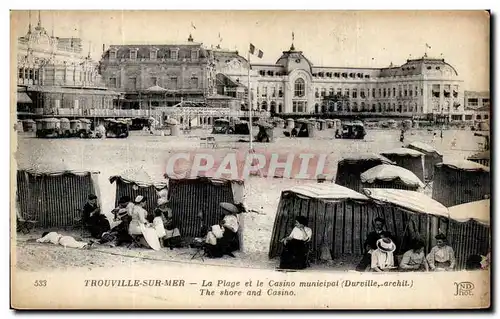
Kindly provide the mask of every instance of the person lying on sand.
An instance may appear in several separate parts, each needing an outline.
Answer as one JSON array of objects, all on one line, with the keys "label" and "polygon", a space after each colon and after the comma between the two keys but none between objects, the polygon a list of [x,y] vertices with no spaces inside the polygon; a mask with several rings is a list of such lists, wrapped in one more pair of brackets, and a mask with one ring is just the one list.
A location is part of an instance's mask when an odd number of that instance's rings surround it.
[{"label": "person lying on sand", "polygon": [[93,245],[94,241],[86,242],[78,241],[73,238],[74,237],[62,235],[56,232],[44,232],[41,238],[37,239],[36,242],[41,243],[51,243],[55,245],[60,245],[66,248],[66,247],[82,249],[89,249]]}]

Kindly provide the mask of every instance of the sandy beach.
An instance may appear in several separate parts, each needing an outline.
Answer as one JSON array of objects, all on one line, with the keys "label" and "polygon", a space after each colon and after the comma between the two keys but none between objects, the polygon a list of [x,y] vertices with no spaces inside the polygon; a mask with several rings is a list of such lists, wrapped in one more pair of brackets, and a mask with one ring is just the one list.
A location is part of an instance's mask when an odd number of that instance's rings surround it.
[{"label": "sandy beach", "polygon": [[[27,133],[19,133],[16,157],[18,169],[32,169],[49,171],[68,170],[90,170],[99,171],[99,188],[103,212],[109,212],[113,207],[115,196],[115,185],[109,183],[109,177],[136,170],[145,179],[164,180],[163,174],[166,161],[173,153],[181,151],[193,151],[200,148],[199,137],[208,135],[209,131],[200,129],[179,137],[149,135],[142,132],[132,132],[128,139],[38,139]],[[145,258],[153,262],[172,261],[196,263],[205,262],[198,259],[191,260],[192,251],[187,249],[170,251],[164,250],[157,252],[145,249],[131,250],[122,247],[110,248],[100,246],[94,250],[82,252],[51,245],[43,245],[26,241],[40,235],[42,230],[38,230],[27,235],[17,235],[16,264],[20,269],[33,271],[42,268],[86,267],[90,268],[138,262],[143,262]],[[252,177],[245,181],[245,203],[248,208],[260,212],[244,214],[243,251],[239,252],[239,259],[225,258],[208,262],[239,267],[274,268],[275,262],[267,259],[270,238],[281,191],[298,184],[311,183],[315,181],[287,179],[266,179]],[[338,160],[345,154],[356,152],[379,152],[402,146],[399,140],[400,130],[369,130],[365,140],[339,140],[333,138],[333,130],[318,131],[316,138],[285,138],[280,129],[275,129],[276,142],[266,144],[256,143],[254,147],[271,152],[307,151],[328,154],[326,166],[330,178],[334,178]],[[483,142],[480,137],[474,137],[473,132],[448,130],[443,132],[443,138],[439,138],[439,130],[434,143],[432,132],[423,129],[407,132],[404,144],[416,141],[432,144],[447,158],[463,159],[478,150],[478,143]],[[220,135],[216,137],[219,152],[248,149],[248,143],[238,143],[235,139],[225,135]],[[333,265],[327,265],[338,270],[346,269],[347,260],[335,260]],[[452,149],[451,142],[454,137],[458,144]],[[324,266],[317,264],[313,269]],[[73,233],[76,238],[80,235]]]}]

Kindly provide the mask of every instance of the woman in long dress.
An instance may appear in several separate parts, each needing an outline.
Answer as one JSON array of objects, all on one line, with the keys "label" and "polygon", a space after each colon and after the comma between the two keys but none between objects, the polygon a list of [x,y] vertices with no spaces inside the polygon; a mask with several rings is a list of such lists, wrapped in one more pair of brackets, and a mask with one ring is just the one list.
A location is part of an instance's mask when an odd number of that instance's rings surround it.
[{"label": "woman in long dress", "polygon": [[303,216],[298,216],[295,222],[295,226],[289,236],[281,240],[284,245],[284,248],[280,260],[280,269],[303,269],[307,268],[308,264],[307,258],[308,254],[308,247],[307,243],[312,239],[312,230],[307,226],[308,224],[307,218]]},{"label": "woman in long dress", "polygon": [[148,223],[146,219],[147,212],[144,208],[146,203],[146,199],[143,195],[138,195],[134,201],[134,206],[132,211],[131,220],[129,227],[129,234],[132,236],[142,236],[143,232],[141,226],[141,225],[146,226]]}]

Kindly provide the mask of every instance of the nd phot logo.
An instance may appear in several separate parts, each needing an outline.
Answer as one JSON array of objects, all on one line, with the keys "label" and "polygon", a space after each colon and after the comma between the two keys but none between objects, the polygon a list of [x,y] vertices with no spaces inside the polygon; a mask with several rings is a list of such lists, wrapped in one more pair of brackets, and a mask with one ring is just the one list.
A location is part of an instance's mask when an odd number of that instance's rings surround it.
[{"label": "nd phot logo", "polygon": [[472,292],[475,286],[474,285],[472,282],[454,282],[455,287],[456,289],[454,297],[455,296],[472,296],[473,294]]}]

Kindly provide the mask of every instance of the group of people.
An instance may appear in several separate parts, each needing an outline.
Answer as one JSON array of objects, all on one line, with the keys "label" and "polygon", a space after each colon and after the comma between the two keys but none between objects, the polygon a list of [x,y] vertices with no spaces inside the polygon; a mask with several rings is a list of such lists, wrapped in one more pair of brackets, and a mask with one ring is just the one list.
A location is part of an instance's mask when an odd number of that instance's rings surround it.
[{"label": "group of people", "polygon": [[[82,210],[82,220],[83,226],[89,232],[93,239],[88,242],[77,241],[72,236],[64,236],[55,232],[46,232],[36,242],[59,244],[65,247],[85,249],[90,248],[94,244],[105,244],[113,247],[125,244],[151,248],[158,251],[161,247],[178,248],[183,247],[184,243],[179,228],[175,222],[166,194],[159,193],[158,204],[151,215],[145,209],[147,198],[139,194],[132,202],[129,196],[122,196],[118,201],[117,207],[112,210],[113,220],[118,224],[111,228],[108,218],[102,213],[97,201],[97,196],[90,194]],[[233,253],[241,248],[238,234],[240,227],[237,215],[245,209],[232,203],[222,202],[220,206],[224,214],[215,225],[208,227],[204,225],[202,211],[200,214],[202,237],[197,239],[208,258],[220,258],[226,255],[231,257],[235,257]]]},{"label": "group of people", "polygon": [[[140,195],[132,202],[128,196],[121,197],[116,208],[112,212],[117,225],[111,228],[108,220],[101,212],[95,195],[89,195],[83,210],[83,221],[93,237],[99,241],[82,242],[55,232],[46,232],[36,241],[42,243],[48,242],[66,247],[88,249],[95,243],[117,246],[126,243],[149,247],[157,250],[161,247],[182,247],[183,243],[180,231],[173,219],[172,209],[168,207],[168,198],[160,196],[153,214],[149,214],[145,209],[146,197]],[[364,244],[365,252],[355,270],[362,272],[425,271],[453,271],[456,265],[455,252],[447,243],[445,234],[435,235],[436,245],[425,256],[425,242],[415,237],[411,242],[410,248],[399,258],[395,254],[397,248],[394,237],[385,228],[385,219],[378,217],[374,221],[374,230],[368,234]],[[198,248],[202,249],[207,257],[218,258],[225,256],[235,257],[234,252],[239,250],[240,246],[238,233],[240,229],[238,214],[244,211],[244,207],[224,202],[219,204],[224,214],[217,223],[209,227],[204,226],[203,213],[199,212],[202,236],[194,239]],[[309,265],[310,243],[312,239],[312,230],[308,226],[308,219],[303,216],[296,216],[294,227],[289,235],[281,240],[283,247],[280,259],[279,269],[289,270],[306,269]],[[490,258],[472,254],[467,261],[466,269],[484,269]]]},{"label": "group of people", "polygon": [[397,247],[390,232],[384,230],[385,222],[383,218],[378,217],[374,221],[374,226],[375,230],[369,233],[364,244],[365,249],[365,253],[362,259],[355,269],[358,271],[370,271],[377,272],[400,271],[450,271],[454,269],[456,264],[455,255],[453,248],[447,244],[445,235],[439,234],[435,236],[436,244],[426,256],[424,252],[425,244],[421,239],[416,238],[412,240],[410,248],[403,254],[400,262],[398,263],[394,253]]}]

